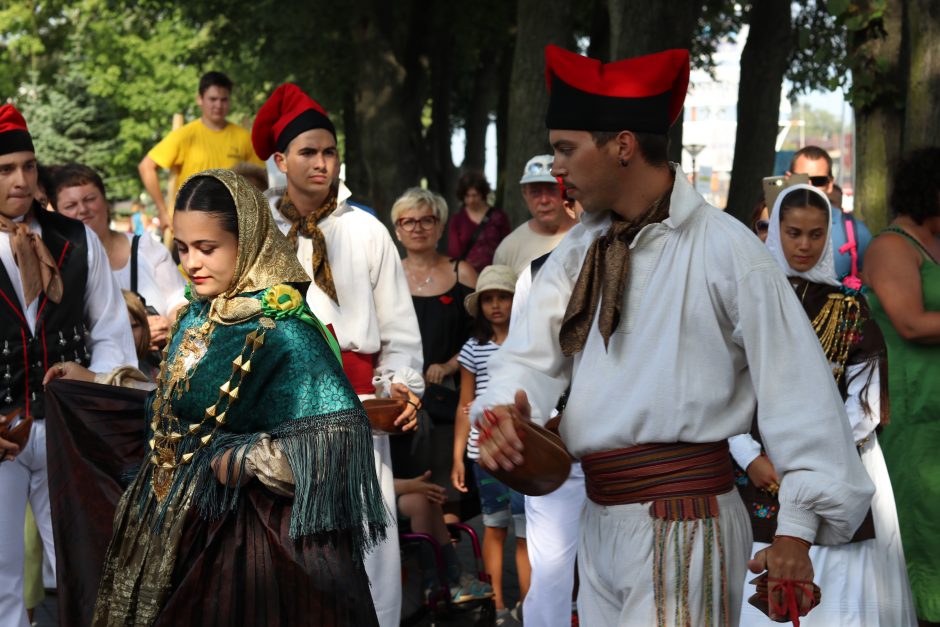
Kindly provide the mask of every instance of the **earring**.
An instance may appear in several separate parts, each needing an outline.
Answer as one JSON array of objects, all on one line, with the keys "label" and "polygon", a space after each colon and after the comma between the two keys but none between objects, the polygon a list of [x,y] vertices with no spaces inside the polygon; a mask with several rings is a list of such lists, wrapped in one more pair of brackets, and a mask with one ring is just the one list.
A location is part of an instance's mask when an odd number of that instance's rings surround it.
[{"label": "earring", "polygon": [[624,159],[621,158],[619,161],[620,166],[626,168],[629,164],[628,160]]}]

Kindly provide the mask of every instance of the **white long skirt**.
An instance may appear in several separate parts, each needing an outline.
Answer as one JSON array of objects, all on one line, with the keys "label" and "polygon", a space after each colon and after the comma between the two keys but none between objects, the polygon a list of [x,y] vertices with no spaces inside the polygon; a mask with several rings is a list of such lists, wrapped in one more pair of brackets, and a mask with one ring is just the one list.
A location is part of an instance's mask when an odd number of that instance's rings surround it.
[{"label": "white long skirt", "polygon": [[[902,548],[894,498],[884,458],[874,432],[862,450],[861,460],[876,488],[871,504],[876,537],[871,540],[837,546],[814,546],[810,550],[816,581],[822,592],[821,603],[799,622],[805,627],[916,627],[916,616]],[[745,584],[740,626],[745,627],[760,627],[777,625],[748,603],[747,599],[755,592],[754,585]],[[766,547],[765,543],[754,543],[754,553]]]}]

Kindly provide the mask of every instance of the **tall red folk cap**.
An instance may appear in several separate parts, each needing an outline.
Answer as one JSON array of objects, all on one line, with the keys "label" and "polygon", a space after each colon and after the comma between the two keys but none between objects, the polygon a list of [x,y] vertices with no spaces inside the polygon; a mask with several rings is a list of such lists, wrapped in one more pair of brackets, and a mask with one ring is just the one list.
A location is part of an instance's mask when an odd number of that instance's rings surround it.
[{"label": "tall red folk cap", "polygon": [[687,91],[689,76],[689,52],[683,49],[675,49],[605,64],[598,60],[574,53],[554,45],[549,45],[545,49],[547,86],[550,98],[546,124],[549,129],[600,131],[619,131],[624,130],[665,135],[680,114]]},{"label": "tall red folk cap", "polygon": [[335,128],[324,108],[293,83],[284,83],[277,88],[259,110],[252,127],[252,143],[258,157],[265,161],[275,152],[285,152],[290,142],[300,134],[319,127],[327,130],[336,136]]},{"label": "tall red folk cap", "polygon": [[30,134],[23,116],[12,104],[5,104],[0,107],[0,155],[26,151],[35,152]]}]

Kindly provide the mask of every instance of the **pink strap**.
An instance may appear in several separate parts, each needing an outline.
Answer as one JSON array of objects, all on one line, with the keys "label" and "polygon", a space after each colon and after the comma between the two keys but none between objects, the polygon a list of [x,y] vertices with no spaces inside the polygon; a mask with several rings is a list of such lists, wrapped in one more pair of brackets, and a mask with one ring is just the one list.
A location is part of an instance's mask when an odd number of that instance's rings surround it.
[{"label": "pink strap", "polygon": [[839,248],[839,253],[844,254],[850,251],[851,261],[851,273],[842,281],[846,286],[857,291],[861,286],[861,281],[858,276],[858,253],[853,221],[850,217],[845,223],[847,242]]}]

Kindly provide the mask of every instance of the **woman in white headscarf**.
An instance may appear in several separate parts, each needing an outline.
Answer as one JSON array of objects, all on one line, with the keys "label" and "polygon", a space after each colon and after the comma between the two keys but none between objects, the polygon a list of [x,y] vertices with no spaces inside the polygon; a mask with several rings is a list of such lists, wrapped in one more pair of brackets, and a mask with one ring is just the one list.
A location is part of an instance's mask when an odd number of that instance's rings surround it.
[{"label": "woman in white headscarf", "polygon": [[[830,235],[831,208],[826,196],[809,185],[794,185],[780,194],[772,209],[766,244],[772,256],[786,273],[815,330],[843,400],[862,461],[876,487],[869,514],[849,544],[811,547],[810,554],[822,594],[820,605],[800,622],[805,625],[884,626],[917,625],[907,576],[892,488],[875,430],[888,419],[887,397],[882,395],[886,351],[882,335],[872,319],[863,294],[837,281]],[[732,454],[743,472],[738,475],[738,487],[751,515],[756,545],[771,541],[776,525],[778,479],[772,462],[763,451],[756,427],[750,433],[730,439]],[[740,625],[772,625],[766,616],[745,602]],[[745,600],[755,592],[754,586],[746,583]],[[806,359],[820,359],[819,353],[806,355]]]}]

